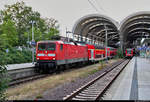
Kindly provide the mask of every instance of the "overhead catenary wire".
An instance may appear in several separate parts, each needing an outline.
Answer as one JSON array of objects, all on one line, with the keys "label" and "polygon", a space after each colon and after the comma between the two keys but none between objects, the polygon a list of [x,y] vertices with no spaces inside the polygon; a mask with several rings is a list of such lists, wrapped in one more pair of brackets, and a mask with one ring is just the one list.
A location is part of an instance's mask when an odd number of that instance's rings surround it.
[{"label": "overhead catenary wire", "polygon": [[105,14],[106,12],[103,8],[98,1],[99,0],[95,0],[95,1],[97,4],[99,9],[97,9],[97,8],[94,4],[94,3],[89,0],[88,1],[93,8],[98,12],[101,13],[99,10],[100,8],[102,12],[103,11]]},{"label": "overhead catenary wire", "polygon": [[[105,44],[106,42],[105,47],[106,45],[106,60],[107,58],[107,27],[106,26],[104,22],[104,29],[106,29],[105,31],[106,33]],[[99,11],[93,3],[89,0],[88,1],[95,10],[100,13]]]},{"label": "overhead catenary wire", "polygon": [[89,0],[88,1],[93,8],[98,12],[99,12],[99,11],[93,3]]},{"label": "overhead catenary wire", "polygon": [[95,0],[99,7],[102,11],[106,12],[100,4],[98,0]]}]

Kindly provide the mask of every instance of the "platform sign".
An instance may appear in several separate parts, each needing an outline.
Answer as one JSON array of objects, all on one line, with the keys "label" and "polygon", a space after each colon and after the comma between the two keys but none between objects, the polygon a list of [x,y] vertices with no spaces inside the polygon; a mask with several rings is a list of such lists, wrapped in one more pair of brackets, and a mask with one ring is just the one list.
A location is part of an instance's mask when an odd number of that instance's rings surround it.
[{"label": "platform sign", "polygon": [[150,47],[148,47],[147,50],[150,50]]},{"label": "platform sign", "polygon": [[35,41],[31,41],[30,44],[30,45],[35,46],[36,46],[36,42]]},{"label": "platform sign", "polygon": [[138,50],[145,50],[149,48],[146,46],[142,46],[144,47],[139,47]]},{"label": "platform sign", "polygon": [[136,49],[140,50],[143,48],[140,47]]}]

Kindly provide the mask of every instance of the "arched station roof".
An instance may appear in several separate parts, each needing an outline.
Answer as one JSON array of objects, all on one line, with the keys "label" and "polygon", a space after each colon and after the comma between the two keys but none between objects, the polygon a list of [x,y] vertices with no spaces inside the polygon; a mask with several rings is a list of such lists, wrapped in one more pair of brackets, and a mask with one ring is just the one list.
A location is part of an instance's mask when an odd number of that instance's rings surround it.
[{"label": "arched station roof", "polygon": [[140,11],[142,12],[138,12],[130,15],[123,20],[120,24],[120,29],[119,27],[120,32],[121,40],[124,48],[128,47],[132,47],[136,44],[134,42],[138,39],[145,38],[150,36],[150,12],[146,11]]},{"label": "arched station roof", "polygon": [[91,14],[86,16],[85,16],[79,19],[75,24],[73,28],[73,31],[72,32],[77,35],[79,35],[85,38],[88,38],[96,40],[96,41],[105,43],[105,37],[107,31],[108,46],[115,46],[117,42],[119,42],[120,39],[118,31],[118,26],[119,26],[117,22],[114,20],[104,15],[96,14]]}]

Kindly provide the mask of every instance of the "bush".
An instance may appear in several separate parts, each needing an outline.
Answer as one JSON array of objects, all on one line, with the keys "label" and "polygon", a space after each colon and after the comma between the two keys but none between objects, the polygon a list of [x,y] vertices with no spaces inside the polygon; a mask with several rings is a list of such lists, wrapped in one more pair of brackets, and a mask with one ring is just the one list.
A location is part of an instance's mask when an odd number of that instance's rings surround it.
[{"label": "bush", "polygon": [[116,54],[115,58],[124,58],[123,52],[120,48],[118,49],[117,50],[117,54]]},{"label": "bush", "polygon": [[0,51],[0,55],[2,55],[0,57],[4,59],[1,59],[0,64],[0,100],[2,101],[6,100],[6,94],[5,93],[7,87],[8,89],[9,78],[8,77],[7,70],[5,66],[6,62],[5,64],[5,57],[6,57],[4,52]]},{"label": "bush", "polygon": [[[14,64],[25,63],[32,62],[32,51],[24,49],[21,51],[14,48],[10,48],[8,53],[4,52],[6,53],[4,53],[6,57],[5,58],[6,64]],[[2,59],[3,56],[0,55],[0,59]]]}]

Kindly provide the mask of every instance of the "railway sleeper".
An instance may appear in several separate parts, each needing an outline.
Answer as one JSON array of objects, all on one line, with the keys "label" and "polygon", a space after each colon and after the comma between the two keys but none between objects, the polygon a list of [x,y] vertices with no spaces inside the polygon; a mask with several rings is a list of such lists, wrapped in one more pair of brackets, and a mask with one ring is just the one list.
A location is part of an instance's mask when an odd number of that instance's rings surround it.
[{"label": "railway sleeper", "polygon": [[75,98],[83,99],[88,100],[94,100],[98,97],[94,97],[90,96],[92,97],[86,96],[77,96],[79,95],[75,96]]},{"label": "railway sleeper", "polygon": [[93,85],[89,87],[90,89],[93,88],[101,86],[101,83],[97,83],[96,85]]},{"label": "railway sleeper", "polygon": [[91,93],[87,92],[84,91],[80,93],[85,94],[89,94],[94,95],[100,93],[98,92],[89,92]]},{"label": "railway sleeper", "polygon": [[84,95],[86,96],[78,95],[77,94],[76,98],[79,98],[91,100],[95,100],[98,96],[99,95],[95,96],[90,96]]},{"label": "railway sleeper", "polygon": [[91,88],[86,91],[97,92],[101,90],[99,89],[103,87],[94,87],[96,88]]},{"label": "railway sleeper", "polygon": [[100,89],[95,91],[96,90],[89,90],[86,92],[93,92],[91,93],[95,92],[98,93],[102,91],[103,91],[104,87],[100,87],[95,89]]},{"label": "railway sleeper", "polygon": [[100,91],[98,90],[102,87],[100,85],[99,87],[95,87],[91,88],[91,87],[86,89],[86,90],[95,91]]},{"label": "railway sleeper", "polygon": [[93,90],[85,90],[81,92],[85,92],[90,93],[88,92],[93,93],[99,93],[100,90],[95,90],[97,91]]},{"label": "railway sleeper", "polygon": [[86,93],[88,94],[79,93],[79,96],[83,96],[90,97],[97,97],[99,95],[97,94],[92,94],[88,93],[90,94]]},{"label": "railway sleeper", "polygon": [[78,98],[72,98],[72,100],[81,100],[82,101],[86,99]]}]

